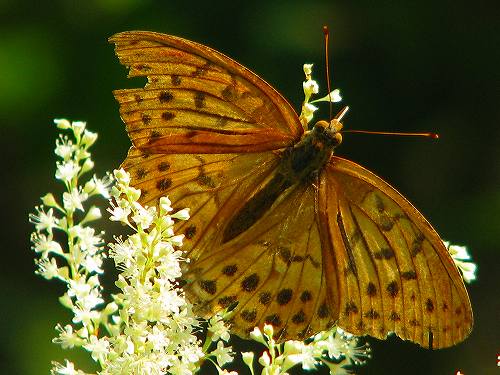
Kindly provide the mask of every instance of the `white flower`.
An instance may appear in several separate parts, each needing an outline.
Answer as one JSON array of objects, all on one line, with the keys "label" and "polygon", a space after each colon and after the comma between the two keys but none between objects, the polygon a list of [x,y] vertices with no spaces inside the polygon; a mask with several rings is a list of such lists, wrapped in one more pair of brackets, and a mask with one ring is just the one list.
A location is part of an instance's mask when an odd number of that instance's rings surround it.
[{"label": "white flower", "polygon": [[77,335],[74,331],[72,326],[68,324],[64,328],[59,324],[57,324],[56,329],[59,333],[58,337],[54,338],[52,342],[60,345],[64,349],[70,349],[76,346],[81,346],[85,341]]},{"label": "white flower", "polygon": [[94,168],[94,162],[88,157],[91,155],[86,154],[85,155],[81,155],[81,159],[86,158],[84,162],[81,167],[80,174],[86,173]]},{"label": "white flower", "polygon": [[40,199],[42,199],[43,206],[44,205],[49,207],[53,207],[57,208],[59,207],[53,195],[54,194],[48,193]]},{"label": "white flower", "polygon": [[226,363],[230,363],[233,359],[233,355],[231,347],[225,347],[223,342],[218,340],[217,344],[217,348],[210,353],[210,355],[212,355],[216,357],[217,362],[220,367],[223,367]]},{"label": "white flower", "polygon": [[37,267],[36,273],[40,275],[46,279],[49,280],[53,278],[58,278],[60,275],[60,270],[55,258],[43,258],[39,260],[35,260]]},{"label": "white flower", "polygon": [[109,191],[109,187],[113,184],[113,181],[111,176],[108,172],[103,178],[98,178],[94,175],[93,180],[95,184],[95,189],[97,193],[98,194],[107,199],[110,197]]},{"label": "white flower", "polygon": [[74,150],[75,152],[76,147],[71,140],[69,140],[67,136],[60,135],[59,139],[56,140],[56,143],[55,154],[61,158],[65,161],[68,161],[73,155]]},{"label": "white flower", "polygon": [[148,229],[152,223],[155,215],[156,211],[155,207],[145,207],[141,206],[138,202],[133,202],[133,208],[134,214],[132,215],[132,219],[136,224],[136,225],[144,230]]},{"label": "white flower", "polygon": [[271,364],[271,359],[267,351],[264,351],[262,355],[261,356],[258,361],[262,366],[267,367]]},{"label": "white flower", "polygon": [[230,338],[229,328],[225,325],[221,315],[216,313],[209,321],[208,331],[212,334],[212,341],[217,341],[220,339],[225,340],[223,341],[228,342]]},{"label": "white flower", "polygon": [[124,223],[128,223],[128,216],[129,216],[131,212],[131,208],[130,207],[126,207],[114,206],[111,202],[111,207],[106,210],[111,214],[110,220],[113,221],[119,221]]},{"label": "white flower", "polygon": [[267,344],[263,336],[261,331],[258,327],[254,327],[253,331],[249,335],[251,339],[258,342],[263,344],[267,346]]},{"label": "white flower", "polygon": [[39,253],[42,258],[48,257],[49,253],[63,255],[63,250],[60,244],[52,239],[52,236],[47,237],[45,234],[37,233],[39,232],[34,232],[31,236],[31,241],[33,244],[33,250],[38,253]]},{"label": "white flower", "polygon": [[100,315],[98,311],[93,311],[87,308],[83,307],[74,306],[73,309],[74,316],[72,320],[73,323],[81,323],[85,325],[91,324],[92,321],[98,319]]},{"label": "white flower", "polygon": [[365,363],[371,356],[370,354],[371,350],[368,344],[358,345],[357,339],[354,337],[349,339],[343,354],[347,359],[349,364],[360,365]]},{"label": "white flower", "polygon": [[[344,350],[346,345],[346,341],[342,339],[343,335],[339,333],[335,334],[333,333],[328,336],[328,337],[326,341],[326,348],[328,352],[328,357],[334,359],[339,359],[342,354]],[[337,326],[337,330],[339,329]]]},{"label": "white flower", "polygon": [[471,257],[467,250],[465,246],[452,245],[448,242],[445,241],[444,243],[456,265],[462,273],[463,278],[465,282],[470,283],[476,279],[476,275],[477,265],[471,261],[470,262]]},{"label": "white flower", "polygon": [[306,119],[307,123],[311,121],[314,116],[314,112],[319,108],[309,103],[304,103],[302,107],[302,110],[301,117],[303,117]]},{"label": "white flower", "polygon": [[180,235],[176,235],[169,238],[169,241],[175,246],[181,247],[183,243],[183,240],[185,236],[182,234]]},{"label": "white flower", "polygon": [[51,374],[64,375],[85,375],[85,373],[84,372],[80,370],[76,370],[73,363],[67,360],[65,360],[65,365],[56,362],[52,362],[53,366],[51,370]]},{"label": "white flower", "polygon": [[95,273],[102,274],[104,273],[104,269],[102,268],[103,260],[102,258],[95,256],[90,255],[85,257],[81,264],[84,269],[86,269],[89,274]]},{"label": "white flower", "polygon": [[114,176],[116,180],[119,184],[122,184],[128,186],[130,183],[130,174],[123,169],[121,168],[122,169],[114,170]]},{"label": "white flower", "polygon": [[343,99],[342,98],[340,95],[340,91],[339,89],[335,89],[325,96],[319,99],[314,100],[310,103],[323,102],[339,102]]},{"label": "white flower", "polygon": [[40,232],[45,231],[51,233],[54,228],[58,228],[59,219],[55,217],[53,213],[53,209],[51,208],[45,212],[42,206],[35,206],[36,214],[29,214],[29,221],[34,224],[37,231]]},{"label": "white flower", "polygon": [[310,79],[308,80],[303,82],[303,88],[306,100],[305,99],[306,103],[309,99],[311,95],[316,94],[319,92],[319,86],[315,80]]},{"label": "white flower", "polygon": [[75,178],[78,174],[81,168],[76,162],[72,160],[67,160],[69,161],[65,161],[56,163],[57,167],[55,177],[60,180],[64,182],[69,182]]},{"label": "white flower", "polygon": [[92,287],[87,281],[85,278],[77,278],[79,279],[71,280],[69,282],[68,295],[71,297],[75,297],[78,299],[82,299],[90,293]]},{"label": "white flower", "polygon": [[170,341],[163,326],[161,325],[155,325],[152,330],[153,331],[148,333],[147,338],[148,342],[152,345],[153,349],[157,351],[162,351],[166,347],[169,345]]},{"label": "white flower", "polygon": [[96,254],[103,242],[100,236],[96,235],[94,228],[78,225],[74,225],[76,226],[71,227],[68,231],[77,241],[80,250],[90,253],[91,255]]},{"label": "white flower", "polygon": [[101,211],[98,207],[94,206],[92,206],[88,211],[86,215],[80,224],[87,223],[92,221],[99,220],[102,216]]},{"label": "white flower", "polygon": [[200,358],[201,358],[205,355],[204,354],[201,348],[197,346],[185,346],[180,348],[179,352],[182,357],[182,360],[185,361],[189,362],[194,363],[198,362]]},{"label": "white flower", "polygon": [[132,245],[130,241],[124,241],[119,237],[115,237],[115,243],[109,245],[110,249],[110,255],[114,260],[116,265],[121,264],[127,268],[134,262],[134,258],[136,250]]},{"label": "white flower", "polygon": [[88,195],[77,188],[73,188],[70,192],[63,193],[63,204],[64,208],[68,211],[73,211],[77,210],[84,211],[83,203],[88,197]]},{"label": "white flower", "polygon": [[237,375],[239,374],[235,371],[229,371],[225,369],[219,369],[218,367],[218,374],[221,375]]},{"label": "white flower", "polygon": [[86,349],[91,352],[91,355],[94,360],[100,362],[104,361],[106,357],[109,353],[109,348],[110,344],[107,337],[100,338],[100,339],[93,335],[91,335],[89,343],[82,346]]}]

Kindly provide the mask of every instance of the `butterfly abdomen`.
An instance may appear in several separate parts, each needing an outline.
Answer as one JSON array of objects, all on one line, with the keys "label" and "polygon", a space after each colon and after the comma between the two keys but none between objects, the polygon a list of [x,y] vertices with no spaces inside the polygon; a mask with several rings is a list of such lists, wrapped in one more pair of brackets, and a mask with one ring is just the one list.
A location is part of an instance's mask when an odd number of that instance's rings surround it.
[{"label": "butterfly abdomen", "polygon": [[263,188],[256,192],[234,216],[224,231],[223,244],[231,240],[247,230],[255,223],[264,216],[281,194],[294,185],[305,183],[309,183],[317,174],[331,156],[334,147],[329,144],[325,145],[325,143],[315,131],[306,134],[302,140],[293,147],[288,148],[284,150],[281,156],[281,160],[276,173],[269,182],[266,183]]}]

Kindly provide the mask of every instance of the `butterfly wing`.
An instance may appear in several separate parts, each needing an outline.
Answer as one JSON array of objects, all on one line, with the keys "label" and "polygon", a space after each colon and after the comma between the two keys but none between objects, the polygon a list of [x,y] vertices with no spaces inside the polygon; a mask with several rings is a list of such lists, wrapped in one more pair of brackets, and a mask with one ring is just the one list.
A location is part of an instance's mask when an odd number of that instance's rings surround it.
[{"label": "butterfly wing", "polygon": [[152,153],[223,153],[258,152],[291,146],[302,136],[303,129],[293,108],[282,96],[262,79],[232,59],[206,46],[177,37],[151,32],[134,31],[117,34],[108,39],[116,45],[116,53],[121,63],[129,67],[129,77],[147,77],[148,81],[144,88],[117,90],[113,93],[120,104],[120,113],[134,146]]},{"label": "butterfly wing", "polygon": [[320,217],[328,230],[322,234],[331,240],[335,258],[340,300],[340,313],[338,325],[347,331],[357,335],[366,334],[383,339],[392,331],[402,338],[413,341],[425,347],[444,348],[455,344],[465,339],[472,329],[472,312],[467,292],[459,272],[438,234],[418,211],[392,187],[377,176],[353,162],[334,156],[321,174],[319,187]]},{"label": "butterfly wing", "polygon": [[334,306],[338,298],[333,296],[338,290],[335,284],[327,284],[326,274],[332,271],[333,266],[328,244],[322,247],[317,210],[317,191],[314,185],[297,182],[283,192],[261,219],[246,231],[234,239],[217,247],[212,247],[207,242],[201,250],[201,254],[190,266],[190,270],[185,276],[190,282],[183,287],[191,300],[195,302],[200,312],[208,317],[221,309],[237,303],[231,320],[233,332],[246,338],[253,327],[269,323],[275,327],[275,338],[279,341],[290,339],[304,339],[333,325],[338,315],[338,307]]},{"label": "butterfly wing", "polygon": [[120,105],[120,113],[133,144],[122,166],[132,174],[132,184],[144,191],[140,203],[154,205],[161,196],[169,196],[175,209],[188,207],[192,210],[189,223],[178,223],[176,230],[186,234],[186,242],[183,248],[191,258],[198,256],[190,250],[200,247],[199,240],[203,239],[217,246],[211,234],[223,227],[230,218],[273,172],[278,162],[278,155],[274,150],[290,146],[300,138],[304,130],[294,110],[283,97],[262,79],[230,58],[208,47],[177,37],[151,32],[134,31],[116,34],[109,40],[116,44],[116,51],[121,63],[129,67],[129,77],[145,76],[149,80],[144,88],[117,90],[113,92]]}]

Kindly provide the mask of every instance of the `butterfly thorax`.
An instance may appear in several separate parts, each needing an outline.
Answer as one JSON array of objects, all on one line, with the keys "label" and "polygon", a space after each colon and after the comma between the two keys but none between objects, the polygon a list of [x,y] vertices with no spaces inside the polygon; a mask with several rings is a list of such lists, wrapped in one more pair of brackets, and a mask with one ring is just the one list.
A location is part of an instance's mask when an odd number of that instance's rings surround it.
[{"label": "butterfly thorax", "polygon": [[285,150],[280,167],[283,173],[287,174],[293,181],[308,181],[316,175],[330,158],[335,148],[340,144],[342,139],[338,131],[343,126],[339,123],[329,123],[325,121],[319,121],[314,126],[312,130],[305,133],[300,141],[293,147]]},{"label": "butterfly thorax", "polygon": [[257,191],[233,217],[228,224],[224,231],[223,243],[230,241],[248,229],[262,217],[282,194],[287,194],[290,190],[299,185],[312,182],[330,158],[335,147],[339,145],[341,141],[339,130],[342,126],[337,121],[338,126],[333,126],[325,121],[319,121],[311,131],[306,132],[297,144],[282,151],[278,168],[276,173],[261,189]]}]

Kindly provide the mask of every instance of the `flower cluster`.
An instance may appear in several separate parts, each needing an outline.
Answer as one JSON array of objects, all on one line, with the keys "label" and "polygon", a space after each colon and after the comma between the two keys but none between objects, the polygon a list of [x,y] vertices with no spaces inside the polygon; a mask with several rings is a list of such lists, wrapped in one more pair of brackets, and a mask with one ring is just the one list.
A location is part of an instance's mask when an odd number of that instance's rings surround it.
[{"label": "flower cluster", "polygon": [[[326,365],[332,374],[351,374],[350,367],[364,364],[370,356],[370,348],[368,344],[358,345],[358,338],[340,329],[335,327],[328,331],[321,332],[315,336],[308,342],[290,340],[278,345],[273,338],[274,331],[272,325],[265,325],[262,331],[256,327],[250,335],[252,339],[264,345],[267,349],[258,360],[259,364],[263,366],[262,375],[286,375],[292,367],[301,364],[303,370],[314,370]],[[242,354],[243,359],[253,375],[254,375],[253,365],[254,353],[248,352]]]},{"label": "flower cluster", "polygon": [[[80,185],[79,181],[83,175],[91,171],[94,165],[89,149],[97,139],[97,134],[87,130],[84,122],[70,122],[66,120],[54,120],[60,130],[71,132],[71,137],[61,134],[56,142],[55,154],[59,157],[55,177],[65,185],[65,191],[59,201],[50,192],[42,198],[42,205],[35,207],[36,212],[29,215],[29,219],[35,226],[35,232],[31,235],[32,248],[38,256],[35,262],[37,266],[36,273],[47,279],[58,279],[67,285],[67,290],[59,301],[73,312],[72,324],[56,326],[59,335],[53,341],[65,348],[82,346],[88,349],[95,347],[96,356],[100,342],[95,339],[100,326],[114,310],[113,306],[102,307],[104,301],[98,275],[103,273],[102,263],[106,256],[102,233],[98,233],[87,224],[101,218],[101,210],[94,205],[85,210],[84,206],[91,197],[109,198],[109,187],[112,181],[109,175],[101,179],[93,175],[85,184]],[[72,364],[68,361],[65,366],[58,364],[54,365],[53,373],[78,373],[71,370]],[[64,246],[56,240],[57,236],[56,231],[62,233],[66,239]]]},{"label": "flower cluster", "polygon": [[[183,235],[175,235],[173,225],[176,220],[188,220],[190,210],[184,209],[174,212],[167,197],[160,198],[158,207],[144,207],[138,203],[141,191],[130,186],[130,176],[124,170],[118,170],[114,172],[116,183],[110,194],[114,199],[109,210],[111,220],[120,222],[130,227],[134,233],[125,238],[115,237],[115,243],[110,245],[110,255],[121,272],[116,283],[122,292],[114,296],[114,301],[119,308],[119,316],[114,316],[114,322],[119,329],[108,339],[109,347],[106,364],[101,374],[142,373],[163,374],[168,372],[175,374],[191,374],[197,371],[205,358],[216,357],[214,364],[219,369],[232,360],[232,348],[224,346],[224,341],[228,341],[229,335],[225,326],[221,326],[216,318],[210,322],[210,328],[214,333],[205,343],[203,347],[195,332],[200,330],[199,323],[182,291],[175,282],[181,275],[180,263],[185,261],[179,247],[182,246]],[[211,343],[218,340],[216,349],[208,353]]]},{"label": "flower cluster", "polygon": [[[64,182],[66,190],[62,195],[61,203],[50,193],[41,198],[43,203],[29,218],[36,228],[32,236],[33,250],[38,254],[36,273],[48,279],[57,278],[67,284],[67,291],[60,299],[61,303],[73,312],[72,324],[56,325],[57,336],[53,341],[65,349],[83,347],[100,366],[99,374],[194,374],[205,360],[211,361],[220,374],[223,366],[232,361],[232,348],[223,344],[229,340],[229,333],[220,316],[213,317],[208,323],[208,333],[203,345],[194,333],[201,331],[198,318],[192,313],[192,308],[174,281],[181,276],[180,263],[184,261],[180,248],[184,236],[173,233],[174,221],[189,219],[189,209],[174,212],[167,197],[161,198],[158,207],[144,207],[138,203],[141,192],[129,185],[130,176],[122,170],[115,171],[113,180],[109,175],[102,179],[93,176],[81,187],[79,179],[93,168],[89,147],[96,141],[96,135],[85,129],[85,123],[56,120],[57,127],[72,132],[72,137],[61,135],[56,143],[55,154],[63,160],[57,162],[56,178]],[[112,296],[112,301],[106,304],[102,294],[103,289],[98,276],[103,273],[102,263],[106,256],[102,234],[87,225],[101,217],[100,210],[95,206],[85,209],[86,201],[93,196],[110,199],[110,220],[121,222],[131,228],[133,233],[125,238],[115,236],[115,243],[110,245],[109,257],[113,259],[120,273],[116,284],[120,292]],[[52,374],[86,374],[67,359],[64,364],[54,362]],[[55,235],[56,231],[65,233],[65,242]],[[109,189],[114,179],[115,185]]]},{"label": "flower cluster", "polygon": [[335,89],[325,96],[316,100],[310,101],[311,96],[319,92],[319,87],[316,81],[312,79],[312,70],[313,64],[304,64],[303,68],[306,78],[306,79],[303,83],[303,87],[305,98],[302,107],[301,113],[299,117],[305,131],[308,127],[308,123],[313,119],[314,113],[318,108],[312,103],[323,102],[338,102],[342,100],[339,89]]}]

